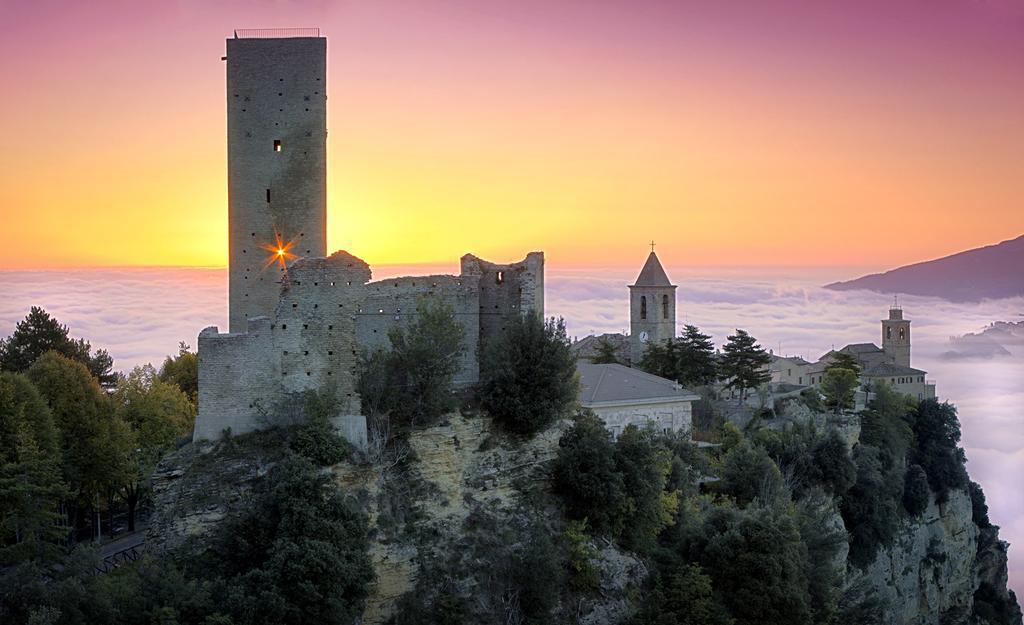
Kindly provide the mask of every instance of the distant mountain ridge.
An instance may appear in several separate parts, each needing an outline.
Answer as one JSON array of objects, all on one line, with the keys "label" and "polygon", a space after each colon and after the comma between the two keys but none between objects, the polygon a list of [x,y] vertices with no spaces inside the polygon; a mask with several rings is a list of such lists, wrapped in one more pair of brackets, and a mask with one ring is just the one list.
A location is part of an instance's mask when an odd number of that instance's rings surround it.
[{"label": "distant mountain ridge", "polygon": [[996,299],[1024,295],[1024,235],[1014,239],[932,260],[913,264],[847,281],[842,281],[829,284],[824,287],[835,290],[867,290],[885,293],[897,293],[939,297],[952,301],[976,301],[984,299]]}]

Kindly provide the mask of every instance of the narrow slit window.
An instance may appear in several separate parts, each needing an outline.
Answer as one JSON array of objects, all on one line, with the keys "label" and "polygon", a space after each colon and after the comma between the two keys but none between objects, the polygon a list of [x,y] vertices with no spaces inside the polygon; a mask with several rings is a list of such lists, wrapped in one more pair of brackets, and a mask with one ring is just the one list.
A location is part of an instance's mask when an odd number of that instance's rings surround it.
[{"label": "narrow slit window", "polygon": [[266,202],[269,203],[271,202],[271,191],[268,187],[266,190]]},{"label": "narrow slit window", "polygon": [[646,320],[647,316],[647,303],[646,296],[641,296],[640,316],[641,320]]},{"label": "narrow slit window", "polygon": [[281,152],[282,150],[282,144],[281,140],[275,139],[273,142],[273,148],[275,152]]}]

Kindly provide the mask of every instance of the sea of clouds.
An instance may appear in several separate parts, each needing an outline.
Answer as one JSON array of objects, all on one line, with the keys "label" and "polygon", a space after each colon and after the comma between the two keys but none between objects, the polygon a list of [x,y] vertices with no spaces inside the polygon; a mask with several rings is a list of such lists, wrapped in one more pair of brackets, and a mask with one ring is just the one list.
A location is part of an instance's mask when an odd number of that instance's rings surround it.
[{"label": "sea of clouds", "polygon": [[[985,488],[993,522],[1002,527],[1002,537],[1014,544],[1010,551],[1011,586],[1024,597],[1024,501],[1024,373],[1024,349],[1008,346],[1013,356],[988,360],[952,360],[943,357],[949,337],[980,330],[993,321],[1015,321],[1024,318],[1024,297],[960,305],[933,298],[905,296],[899,302],[912,324],[913,366],[928,371],[928,377],[937,381],[939,397],[958,405],[971,477]],[[71,333],[109,351],[121,371],[146,362],[157,365],[183,341],[194,347],[199,330],[212,324],[226,330],[226,272],[222,269],[169,268],[0,272],[0,285],[5,296],[0,302],[0,336],[7,336],[32,305],[41,306],[71,328]],[[889,296],[863,292],[834,292],[819,288],[822,283],[858,275],[834,270],[668,269],[677,285],[678,322],[698,325],[720,345],[736,328],[744,328],[775,352],[814,360],[829,349],[853,342],[880,342],[880,323],[893,299]],[[546,273],[546,313],[564,317],[571,336],[623,331],[628,328],[628,285],[636,272],[618,269],[553,269]],[[375,278],[409,274],[407,267],[378,267]],[[421,267],[415,273],[448,272],[452,269]]]}]

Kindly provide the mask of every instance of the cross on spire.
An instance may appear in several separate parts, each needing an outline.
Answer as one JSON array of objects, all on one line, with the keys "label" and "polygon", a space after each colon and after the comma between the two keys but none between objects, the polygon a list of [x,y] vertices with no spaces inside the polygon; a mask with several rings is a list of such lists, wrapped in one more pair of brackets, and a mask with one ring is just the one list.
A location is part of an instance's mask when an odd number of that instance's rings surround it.
[{"label": "cross on spire", "polygon": [[655,242],[653,239],[650,243],[652,254],[654,251],[655,246]]}]

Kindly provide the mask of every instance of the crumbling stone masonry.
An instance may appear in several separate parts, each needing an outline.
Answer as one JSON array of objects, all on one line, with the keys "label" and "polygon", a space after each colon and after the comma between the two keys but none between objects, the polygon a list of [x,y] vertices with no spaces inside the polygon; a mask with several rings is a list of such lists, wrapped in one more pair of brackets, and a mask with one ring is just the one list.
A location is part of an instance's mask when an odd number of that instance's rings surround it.
[{"label": "crumbling stone masonry", "polygon": [[466,350],[455,382],[464,386],[478,381],[480,346],[501,331],[510,315],[543,312],[543,253],[530,253],[522,263],[493,264],[470,255],[462,257],[460,275],[404,277],[372,282],[368,264],[344,251],[326,257],[326,42],[317,29],[265,29],[237,32],[227,45],[229,304],[229,333],[223,334],[215,327],[204,328],[199,337],[199,407],[193,440],[216,439],[228,428],[236,435],[274,424],[293,395],[307,389],[333,388],[341,402],[338,427],[353,443],[365,442],[365,423],[356,389],[357,362],[363,351],[389,347],[388,331],[413,319],[421,299],[430,298],[450,306],[464,329]]},{"label": "crumbling stone masonry", "polygon": [[236,435],[274,424],[275,411],[297,392],[332,387],[341,401],[341,415],[359,415],[362,407],[355,387],[359,357],[366,351],[389,347],[388,332],[394,326],[406,324],[416,317],[417,306],[423,298],[449,305],[464,330],[465,353],[455,383],[469,386],[479,380],[479,355],[483,344],[499,335],[510,316],[531,312],[543,314],[543,253],[533,251],[521,263],[493,264],[469,255],[462,257],[460,275],[410,276],[370,282],[371,270],[365,262],[341,250],[326,258],[302,258],[291,265],[281,283],[279,301],[272,316],[250,318],[245,333],[220,333],[216,327],[204,328],[199,337],[199,410],[193,439],[217,439],[227,427]]}]

